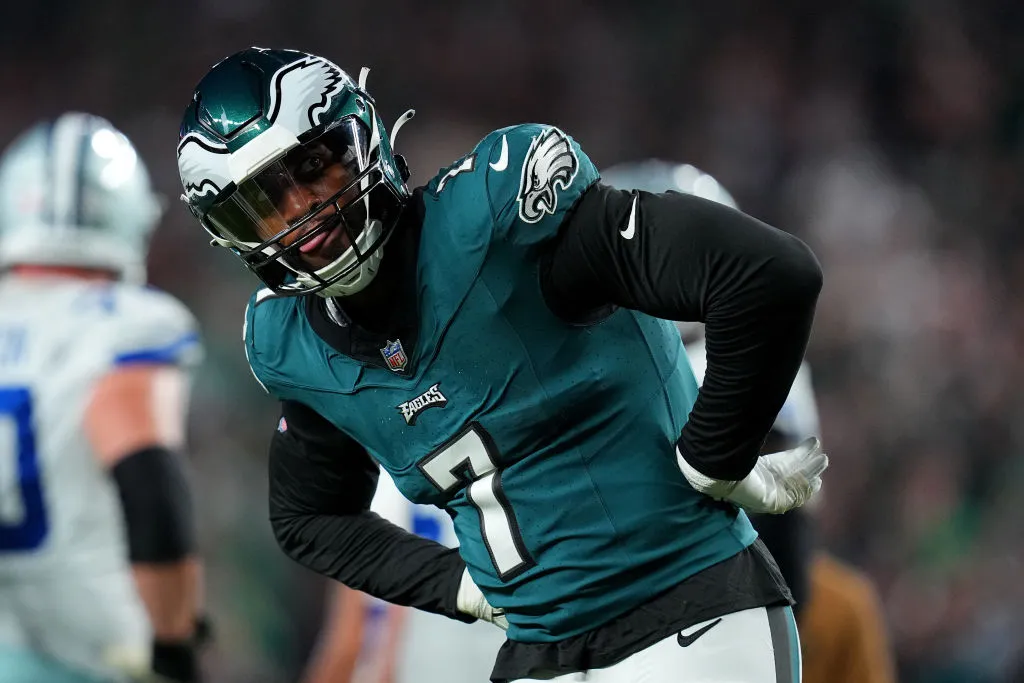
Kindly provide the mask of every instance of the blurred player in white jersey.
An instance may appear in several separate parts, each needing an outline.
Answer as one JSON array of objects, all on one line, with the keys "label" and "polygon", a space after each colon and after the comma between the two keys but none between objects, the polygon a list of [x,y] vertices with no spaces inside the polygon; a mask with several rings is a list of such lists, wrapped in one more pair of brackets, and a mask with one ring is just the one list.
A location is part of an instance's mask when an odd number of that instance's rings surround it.
[{"label": "blurred player in white jersey", "polygon": [[147,242],[163,210],[131,142],[105,120],[72,112],[34,126],[11,144],[0,160],[0,436],[0,681],[7,683],[68,683],[139,680],[198,681],[195,642],[201,575],[195,549],[193,510],[182,462],[189,369],[202,354],[194,318],[174,297],[144,286]]},{"label": "blurred player in white jersey", "polygon": [[[484,622],[467,624],[422,611],[385,603],[337,584],[332,587],[332,597],[324,630],[302,683],[484,683],[490,679],[496,653],[505,641],[505,633]],[[433,506],[413,504],[403,497],[387,474],[382,470],[371,507],[372,511],[409,531],[451,547],[458,547],[452,521],[446,512]]]}]

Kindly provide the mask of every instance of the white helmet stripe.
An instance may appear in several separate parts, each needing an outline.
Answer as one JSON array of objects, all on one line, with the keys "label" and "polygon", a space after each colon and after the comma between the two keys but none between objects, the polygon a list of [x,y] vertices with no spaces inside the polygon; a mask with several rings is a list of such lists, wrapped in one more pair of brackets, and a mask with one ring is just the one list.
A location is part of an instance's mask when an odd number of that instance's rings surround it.
[{"label": "white helmet stripe", "polygon": [[70,113],[60,117],[55,124],[52,133],[51,159],[53,176],[52,180],[53,202],[53,224],[60,226],[76,225],[78,219],[80,166],[82,162],[82,137],[85,133],[88,123],[84,114]]}]

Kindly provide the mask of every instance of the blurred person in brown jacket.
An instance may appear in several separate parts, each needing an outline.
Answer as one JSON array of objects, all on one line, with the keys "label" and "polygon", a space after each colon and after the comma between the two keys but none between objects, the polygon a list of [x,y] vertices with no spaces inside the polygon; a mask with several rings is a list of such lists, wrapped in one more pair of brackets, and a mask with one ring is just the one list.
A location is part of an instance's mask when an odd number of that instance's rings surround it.
[{"label": "blurred person in brown jacket", "polygon": [[802,609],[798,609],[798,622],[801,627],[805,683],[891,683],[895,681],[895,671],[882,610],[876,588],[863,572],[819,549],[813,556],[810,566],[809,602]]}]

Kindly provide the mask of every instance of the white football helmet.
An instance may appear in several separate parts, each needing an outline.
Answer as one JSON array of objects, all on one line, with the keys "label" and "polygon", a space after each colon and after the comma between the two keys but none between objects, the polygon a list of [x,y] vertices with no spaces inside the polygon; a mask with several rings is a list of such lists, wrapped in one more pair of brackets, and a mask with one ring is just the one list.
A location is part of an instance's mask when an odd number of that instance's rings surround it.
[{"label": "white football helmet", "polygon": [[126,281],[145,282],[145,261],[149,239],[163,211],[163,203],[151,187],[149,174],[129,140],[105,119],[85,113],[65,113],[55,120],[38,123],[15,140],[0,157],[0,269],[20,264],[69,266],[107,270]]}]

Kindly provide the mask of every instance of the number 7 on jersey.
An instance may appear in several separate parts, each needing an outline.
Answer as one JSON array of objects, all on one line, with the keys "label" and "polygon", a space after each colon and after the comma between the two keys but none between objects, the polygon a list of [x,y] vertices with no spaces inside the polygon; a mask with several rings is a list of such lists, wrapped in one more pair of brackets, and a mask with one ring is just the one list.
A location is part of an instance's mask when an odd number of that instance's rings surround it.
[{"label": "number 7 on jersey", "polygon": [[475,421],[454,438],[419,463],[419,469],[443,493],[452,493],[462,487],[468,479],[467,498],[478,512],[481,523],[481,535],[499,577],[503,582],[511,579],[534,565],[524,545],[514,513],[502,489],[501,480],[502,471],[497,466],[496,450],[492,437]]}]

